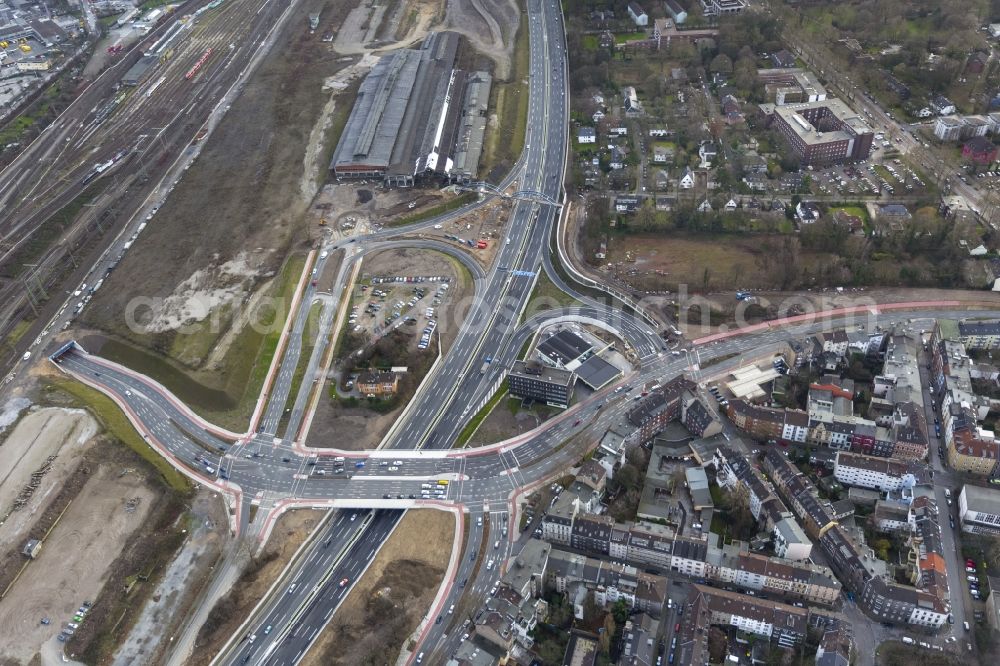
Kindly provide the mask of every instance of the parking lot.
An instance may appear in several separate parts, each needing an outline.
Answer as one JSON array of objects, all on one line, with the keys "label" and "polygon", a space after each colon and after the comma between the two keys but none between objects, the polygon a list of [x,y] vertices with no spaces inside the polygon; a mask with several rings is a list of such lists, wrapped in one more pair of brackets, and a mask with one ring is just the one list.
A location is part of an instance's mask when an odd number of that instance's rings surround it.
[{"label": "parking lot", "polygon": [[926,183],[907,165],[897,158],[877,164],[874,160],[865,160],[857,164],[831,167],[814,172],[813,179],[817,192],[826,195],[878,195],[885,196],[917,194],[923,191]]},{"label": "parking lot", "polygon": [[401,327],[412,329],[415,348],[422,350],[427,348],[437,327],[440,308],[448,299],[451,282],[450,276],[378,276],[357,287],[356,298],[347,322],[355,334],[368,333],[372,342]]}]

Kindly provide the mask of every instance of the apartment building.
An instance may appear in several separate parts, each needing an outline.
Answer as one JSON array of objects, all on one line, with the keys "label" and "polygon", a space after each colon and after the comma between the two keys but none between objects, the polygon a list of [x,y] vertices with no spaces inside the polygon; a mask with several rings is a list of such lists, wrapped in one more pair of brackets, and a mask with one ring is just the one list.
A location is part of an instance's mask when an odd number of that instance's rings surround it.
[{"label": "apartment building", "polygon": [[893,581],[884,562],[877,559],[871,549],[854,541],[845,529],[831,519],[832,509],[821,502],[811,482],[794,468],[779,452],[770,449],[765,456],[764,466],[790,506],[812,535],[816,538],[826,557],[827,562],[846,588],[854,592],[859,607],[867,614],[881,621],[937,628],[944,624],[950,611],[950,599],[948,595],[947,573],[943,566],[940,538],[935,538],[933,524],[928,522],[937,510],[932,498],[922,496],[915,499],[907,521],[911,527],[910,545],[915,587],[901,585]]},{"label": "apartment building", "polygon": [[925,466],[916,463],[892,459],[869,456],[839,450],[835,456],[834,475],[837,480],[845,485],[874,489],[884,492],[897,491],[930,481]]},{"label": "apartment building", "polygon": [[958,496],[958,512],[963,531],[971,533],[993,535],[1000,535],[1000,491],[989,488],[965,485]]},{"label": "apartment building", "polygon": [[1000,321],[966,321],[958,322],[958,339],[968,349],[977,349],[990,350],[1000,348]]},{"label": "apartment building", "polygon": [[626,421],[635,429],[629,437],[630,443],[639,444],[650,440],[665,428],[668,423],[681,418],[684,405],[697,397],[697,386],[683,377],[678,377],[666,384],[653,390],[626,414]]},{"label": "apartment building", "polygon": [[543,538],[551,543],[563,545],[570,545],[571,541],[574,521],[579,511],[579,498],[569,491],[564,491],[550,508],[548,512],[542,521],[542,528]]},{"label": "apartment building", "polygon": [[958,471],[983,476],[991,476],[996,472],[1000,446],[993,432],[984,429],[978,424],[975,411],[969,401],[955,402],[949,400],[942,403],[943,433],[949,466]]},{"label": "apartment building", "polygon": [[793,560],[805,560],[811,553],[812,543],[763,475],[741,456],[728,447],[722,446],[716,450],[712,462],[716,470],[716,480],[719,486],[731,492],[744,492],[748,494],[749,508],[755,520],[762,530],[770,532],[774,539],[776,553],[781,557]]},{"label": "apartment building", "polygon": [[830,569],[807,562],[792,562],[781,558],[746,552],[738,546],[725,546],[714,554],[710,549],[709,558],[714,561],[707,568],[705,577],[724,585],[732,584],[745,589],[802,601],[830,605],[835,604],[843,588]]},{"label": "apartment building", "polygon": [[706,624],[711,625],[733,626],[740,630],[767,638],[781,647],[792,647],[804,641],[809,624],[810,610],[774,601],[764,600],[741,594],[700,585],[694,585],[693,610],[689,617],[707,620]]},{"label": "apartment building", "polygon": [[579,585],[593,596],[596,603],[602,606],[623,600],[633,609],[659,618],[667,598],[668,582],[664,576],[648,573],[634,566],[615,562],[610,562],[554,548],[549,558],[546,574],[547,587],[565,595]]}]

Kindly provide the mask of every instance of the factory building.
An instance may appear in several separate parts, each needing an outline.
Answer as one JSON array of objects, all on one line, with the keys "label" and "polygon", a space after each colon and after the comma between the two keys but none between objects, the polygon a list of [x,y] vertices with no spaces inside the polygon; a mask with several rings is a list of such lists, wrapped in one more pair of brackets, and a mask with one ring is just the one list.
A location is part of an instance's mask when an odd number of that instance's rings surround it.
[{"label": "factory building", "polygon": [[486,112],[492,80],[486,72],[467,72],[454,68],[460,38],[457,33],[443,32],[429,35],[420,49],[403,49],[382,57],[360,86],[356,101],[336,149],[330,168],[338,179],[382,179],[387,186],[408,187],[423,179],[468,182],[475,177],[486,127]]}]

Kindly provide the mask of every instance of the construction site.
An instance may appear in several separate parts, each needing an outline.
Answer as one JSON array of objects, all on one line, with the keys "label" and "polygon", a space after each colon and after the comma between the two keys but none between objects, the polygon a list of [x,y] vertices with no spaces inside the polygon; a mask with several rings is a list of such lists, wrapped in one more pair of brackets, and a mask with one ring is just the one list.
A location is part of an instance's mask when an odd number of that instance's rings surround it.
[{"label": "construction site", "polygon": [[454,32],[429,33],[420,49],[401,49],[382,57],[360,86],[356,100],[332,159],[330,169],[337,179],[380,179],[389,187],[410,187],[421,181],[466,183],[475,179],[487,124],[487,113],[492,77],[488,72],[455,69],[461,36]]}]

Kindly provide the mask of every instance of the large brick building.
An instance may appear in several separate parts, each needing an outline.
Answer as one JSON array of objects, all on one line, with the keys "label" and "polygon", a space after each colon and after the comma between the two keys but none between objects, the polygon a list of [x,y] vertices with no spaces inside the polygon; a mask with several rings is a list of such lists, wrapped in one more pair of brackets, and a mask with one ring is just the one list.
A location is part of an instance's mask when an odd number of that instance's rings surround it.
[{"label": "large brick building", "polygon": [[844,103],[836,98],[830,98],[825,100],[782,106],[767,104],[760,106],[770,123],[786,140],[791,151],[805,164],[831,164],[851,160],[867,159],[870,154],[874,133],[864,120]]}]

